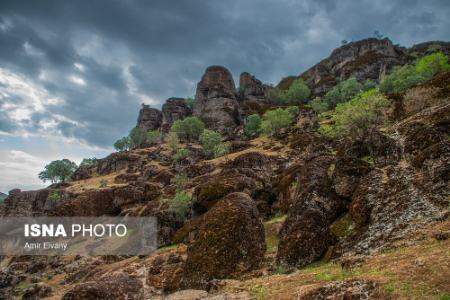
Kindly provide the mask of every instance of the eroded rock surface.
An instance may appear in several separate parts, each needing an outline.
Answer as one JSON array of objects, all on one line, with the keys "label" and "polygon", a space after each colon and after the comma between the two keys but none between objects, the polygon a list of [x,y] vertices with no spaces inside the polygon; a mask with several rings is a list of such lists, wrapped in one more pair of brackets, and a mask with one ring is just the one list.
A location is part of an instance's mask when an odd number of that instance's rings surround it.
[{"label": "eroded rock surface", "polygon": [[246,193],[232,193],[222,199],[205,214],[199,230],[198,235],[188,250],[188,254],[184,274],[184,285],[188,287],[205,287],[211,279],[215,279],[235,277],[243,273],[258,267],[263,259],[265,251],[264,229],[259,217],[258,211],[254,202]]}]

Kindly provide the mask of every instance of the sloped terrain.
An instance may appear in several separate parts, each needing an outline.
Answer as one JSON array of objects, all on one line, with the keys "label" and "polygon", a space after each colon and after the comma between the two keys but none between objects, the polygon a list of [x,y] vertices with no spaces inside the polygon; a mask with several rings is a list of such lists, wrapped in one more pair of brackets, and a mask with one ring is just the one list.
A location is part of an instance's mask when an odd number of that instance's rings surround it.
[{"label": "sloped terrain", "polygon": [[[190,150],[190,156],[174,161],[168,143],[144,144],[142,148],[114,153],[92,165],[78,168],[70,182],[55,184],[38,191],[13,191],[0,207],[0,216],[99,216],[103,215],[154,216],[158,218],[158,251],[147,257],[2,257],[0,261],[0,299],[270,299],[448,299],[450,292],[449,238],[450,234],[450,176],[450,73],[441,74],[402,93],[389,95],[392,106],[387,123],[359,141],[326,137],[318,131],[319,125],[331,120],[321,119],[309,106],[301,105],[293,123],[270,137],[247,137],[242,134],[243,120],[249,114],[278,106],[265,98],[265,85],[247,73],[240,76],[246,87],[237,92],[227,69],[216,66],[207,69],[198,86],[198,100],[191,111],[182,99],[169,99],[162,112],[143,106],[138,121],[138,127],[165,130],[176,121],[192,114],[203,117],[230,142],[230,153],[210,160],[196,142],[183,141],[180,146]],[[356,47],[360,54],[387,48],[384,59],[377,56],[368,73],[378,74],[380,65],[403,63],[403,49],[396,49],[388,40],[370,41],[343,46],[324,62],[334,72],[356,74],[346,68],[337,68],[330,61],[341,60],[340,66],[357,63],[350,53]],[[180,213],[170,203],[180,190],[191,197],[186,210]],[[368,80],[372,76],[357,73]],[[317,72],[317,66],[306,72]]]}]

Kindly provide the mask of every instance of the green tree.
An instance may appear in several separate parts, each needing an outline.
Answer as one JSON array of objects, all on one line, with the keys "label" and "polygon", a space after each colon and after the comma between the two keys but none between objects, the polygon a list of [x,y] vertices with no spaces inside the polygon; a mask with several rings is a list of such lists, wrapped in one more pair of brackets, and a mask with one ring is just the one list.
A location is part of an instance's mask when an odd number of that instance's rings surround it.
[{"label": "green tree", "polygon": [[405,65],[395,69],[392,73],[388,75],[383,78],[380,84],[380,90],[386,93],[400,92],[412,86],[425,80],[426,78],[420,74],[416,72],[416,68],[412,65]]},{"label": "green tree", "polygon": [[325,95],[323,101],[325,102],[328,109],[333,109],[338,103],[342,103],[350,100],[351,99],[363,90],[363,86],[355,77],[351,77],[346,80],[340,82],[329,91]]},{"label": "green tree", "polygon": [[203,151],[207,157],[214,157],[215,150],[215,146],[216,147],[221,143],[222,137],[219,133],[212,130],[206,129],[205,129],[201,135],[200,138],[200,143],[202,146]]},{"label": "green tree", "polygon": [[448,62],[448,57],[442,53],[438,52],[439,53],[435,53],[425,56],[417,61],[416,65],[416,69],[417,73],[427,79],[431,79],[434,75],[441,72],[445,72],[450,70],[450,66]]},{"label": "green tree", "polygon": [[177,134],[178,133],[171,131],[173,132],[169,132],[169,133],[166,137],[166,142],[168,146],[171,153],[175,153],[178,150],[179,146],[179,138]]},{"label": "green tree", "polygon": [[154,130],[146,133],[146,141],[151,144],[155,144],[159,142],[161,138],[161,134],[158,130]]},{"label": "green tree", "polygon": [[271,100],[284,104],[298,104],[306,101],[310,94],[310,90],[306,83],[305,83],[303,79],[299,78],[299,79],[294,80],[287,90],[282,90],[278,88],[271,88],[268,93]]},{"label": "green tree", "polygon": [[183,138],[190,142],[193,140],[198,140],[199,137],[202,133],[205,127],[204,123],[203,123],[199,118],[195,117],[190,116],[192,117],[187,117],[182,120],[178,120],[173,123],[171,130],[177,133],[179,137]]},{"label": "green tree", "polygon": [[322,134],[332,137],[349,137],[357,140],[362,139],[379,126],[386,122],[386,112],[390,104],[386,97],[376,90],[370,90],[361,93],[348,102],[338,104],[334,111],[327,113],[332,118],[333,122],[330,124],[322,124],[319,130]]},{"label": "green tree", "polygon": [[63,159],[61,160],[57,160],[53,161],[49,164],[46,165],[43,171],[39,173],[38,177],[44,182],[51,181],[51,183],[55,183],[59,181],[64,182],[71,177],[77,168],[77,165],[73,162],[67,159]]},{"label": "green tree", "polygon": [[113,144],[114,148],[118,151],[122,151],[129,150],[130,148],[130,139],[127,137],[122,137]]},{"label": "green tree", "polygon": [[261,130],[263,134],[272,136],[274,134],[280,131],[281,129],[291,125],[294,120],[295,115],[293,114],[292,110],[279,108],[277,109],[268,111],[264,114],[263,118],[264,120],[261,125]]},{"label": "green tree", "polygon": [[285,93],[283,97],[284,99],[283,98],[285,104],[298,104],[306,101],[310,95],[310,90],[309,88],[303,80],[304,79],[296,79]]},{"label": "green tree", "polygon": [[93,157],[95,158],[85,158],[81,161],[80,165],[81,166],[79,167],[84,166],[88,167],[96,165],[98,162],[97,158]]},{"label": "green tree", "polygon": [[172,157],[172,158],[174,161],[178,161],[187,157],[191,155],[191,151],[189,149],[183,148],[181,148],[176,151],[176,152]]},{"label": "green tree", "polygon": [[129,138],[130,144],[132,148],[137,148],[142,146],[146,139],[146,134],[144,130],[139,127],[135,127],[130,131],[129,136]]},{"label": "green tree", "polygon": [[432,78],[436,74],[442,72],[450,71],[450,66],[448,62],[448,56],[441,53],[432,53],[434,54],[427,55],[418,60],[414,65],[407,65],[394,69],[392,73],[383,78],[380,84],[380,90],[386,93],[400,92],[419,83]]},{"label": "green tree", "polygon": [[259,132],[262,121],[262,120],[259,114],[252,114],[247,117],[246,122],[244,129],[244,133],[248,136],[253,136],[257,134]]}]

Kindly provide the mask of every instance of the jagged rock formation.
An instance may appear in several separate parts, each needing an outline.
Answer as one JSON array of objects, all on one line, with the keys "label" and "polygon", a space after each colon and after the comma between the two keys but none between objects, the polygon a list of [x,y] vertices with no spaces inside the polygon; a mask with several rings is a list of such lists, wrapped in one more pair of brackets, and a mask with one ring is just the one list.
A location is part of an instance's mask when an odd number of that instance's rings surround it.
[{"label": "jagged rock formation", "polygon": [[428,41],[430,42],[426,42],[413,45],[412,47],[408,49],[408,53],[412,56],[415,57],[419,57],[438,51],[444,53],[445,55],[449,55],[450,53],[450,42],[436,41]]},{"label": "jagged rock formation", "polygon": [[240,73],[239,89],[238,93],[239,107],[240,114],[242,119],[251,114],[258,113],[262,113],[269,108],[272,104],[267,97],[267,87],[259,80],[247,72]]},{"label": "jagged rock formation", "polygon": [[186,104],[185,99],[181,98],[169,98],[162,107],[163,119],[163,126],[162,124],[163,131],[168,132],[170,128],[175,121],[179,120],[191,115],[192,111],[190,107]]},{"label": "jagged rock formation", "polygon": [[383,39],[370,38],[368,39],[349,43],[333,51],[330,56],[300,75],[300,77],[305,79],[309,83],[312,93],[316,95],[324,94],[340,80],[344,80],[354,75],[359,81],[370,80],[377,82],[383,75],[388,73],[396,66],[405,64],[408,60],[406,56],[406,49],[396,46],[387,38]]},{"label": "jagged rock formation", "polygon": [[203,120],[207,128],[213,129],[222,133],[231,134],[234,128],[239,125],[239,105],[236,96],[236,91],[234,82],[231,73],[225,68],[221,66],[209,66],[206,70],[201,80],[197,85],[196,100],[194,104],[193,114]]},{"label": "jagged rock formation", "polygon": [[400,47],[394,46],[390,40],[386,38],[382,40],[371,38],[369,39],[349,43],[334,50],[331,55],[297,77],[291,76],[285,78],[277,85],[281,89],[287,89],[295,79],[302,78],[307,81],[314,95],[321,95],[325,93],[335,85],[340,80],[345,80],[351,76],[355,76],[360,80],[368,80],[378,81],[382,75],[388,73],[394,66],[401,65],[407,62],[405,57],[406,53],[405,49]]},{"label": "jagged rock formation", "polygon": [[163,120],[163,115],[161,111],[157,109],[151,107],[147,105],[143,104],[138,117],[137,124],[136,126],[144,130],[145,131],[150,131],[155,130],[160,128]]}]

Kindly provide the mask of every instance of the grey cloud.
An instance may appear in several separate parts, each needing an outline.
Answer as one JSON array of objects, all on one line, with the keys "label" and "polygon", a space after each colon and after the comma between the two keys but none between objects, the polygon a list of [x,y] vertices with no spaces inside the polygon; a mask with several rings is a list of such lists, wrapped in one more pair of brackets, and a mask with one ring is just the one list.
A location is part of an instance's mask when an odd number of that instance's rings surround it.
[{"label": "grey cloud", "polygon": [[[197,82],[207,65],[220,64],[230,68],[236,80],[240,72],[249,71],[265,82],[275,83],[284,76],[300,73],[328,55],[343,39],[354,40],[370,36],[376,29],[396,42],[407,45],[428,40],[450,40],[449,2],[445,1],[368,1],[330,1],[275,1],[201,0],[177,1],[117,1],[49,1],[29,2],[12,0],[0,2],[0,24],[8,23],[10,28],[0,29],[0,66],[28,77],[47,90],[49,94],[64,99],[65,104],[46,107],[46,112],[38,114],[31,121],[36,123],[28,130],[38,130],[37,122],[59,114],[74,122],[60,122],[57,128],[63,135],[80,139],[99,146],[111,145],[113,141],[128,131],[135,122],[142,97],[156,99],[158,107],[169,96],[193,96]],[[13,130],[14,126],[9,118],[1,117],[0,130]],[[23,47],[26,42],[39,52],[41,56],[30,55]],[[86,81],[85,87],[69,81],[69,77],[75,75]],[[48,80],[38,79],[42,72],[48,72]],[[85,66],[84,71],[74,68],[74,62]]]}]

